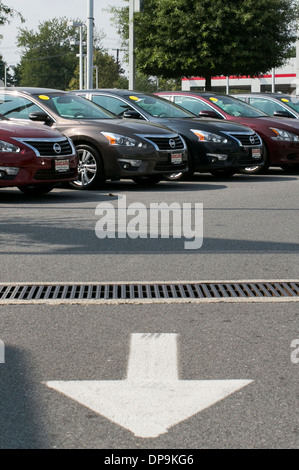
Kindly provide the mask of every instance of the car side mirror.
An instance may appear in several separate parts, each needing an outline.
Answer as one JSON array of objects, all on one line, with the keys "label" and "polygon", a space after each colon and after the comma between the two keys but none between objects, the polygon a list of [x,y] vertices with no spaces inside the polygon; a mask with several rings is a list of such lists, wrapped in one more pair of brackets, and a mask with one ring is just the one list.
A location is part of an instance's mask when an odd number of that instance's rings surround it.
[{"label": "car side mirror", "polygon": [[51,119],[48,115],[48,114],[42,111],[34,111],[36,112],[31,112],[29,115],[29,119],[36,122],[46,122],[51,121]]},{"label": "car side mirror", "polygon": [[293,118],[293,115],[286,110],[276,110],[278,111],[274,111],[273,116],[278,117]]},{"label": "car side mirror", "polygon": [[142,119],[142,118],[139,112],[135,110],[131,109],[132,110],[126,110],[122,115],[123,118],[138,119]]},{"label": "car side mirror", "polygon": [[199,112],[199,117],[203,117],[214,118],[221,119],[221,116],[216,112],[212,110],[203,110]]}]

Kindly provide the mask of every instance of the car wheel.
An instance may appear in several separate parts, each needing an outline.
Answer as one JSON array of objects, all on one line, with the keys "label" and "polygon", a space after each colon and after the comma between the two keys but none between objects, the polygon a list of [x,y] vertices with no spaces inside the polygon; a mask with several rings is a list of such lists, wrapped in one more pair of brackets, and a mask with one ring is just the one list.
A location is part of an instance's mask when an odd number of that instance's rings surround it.
[{"label": "car wheel", "polygon": [[132,178],[135,183],[139,185],[148,186],[154,185],[160,182],[163,178],[162,176],[139,176],[141,177],[136,177]]},{"label": "car wheel", "polygon": [[76,180],[70,183],[71,187],[78,190],[86,190],[98,188],[102,186],[105,182],[104,168],[102,163],[101,158],[96,150],[92,147],[88,145],[82,144],[76,146],[77,153],[78,157],[78,176]]},{"label": "car wheel", "polygon": [[244,174],[266,174],[270,166],[268,153],[265,145],[263,145],[264,160],[264,164],[261,166],[253,166],[249,167],[241,168],[238,169],[238,172]]},{"label": "car wheel", "polygon": [[211,170],[210,172],[213,176],[218,177],[230,177],[234,175],[237,171],[235,168],[226,168],[228,169]]},{"label": "car wheel", "polygon": [[41,195],[49,193],[54,187],[53,185],[41,184],[43,185],[29,185],[19,186],[18,189],[25,194],[29,195],[33,195],[33,196],[37,195]]},{"label": "car wheel", "polygon": [[169,181],[174,181],[181,180],[184,175],[184,173],[182,172],[176,172],[178,173],[173,173],[168,175],[164,175],[163,179]]}]

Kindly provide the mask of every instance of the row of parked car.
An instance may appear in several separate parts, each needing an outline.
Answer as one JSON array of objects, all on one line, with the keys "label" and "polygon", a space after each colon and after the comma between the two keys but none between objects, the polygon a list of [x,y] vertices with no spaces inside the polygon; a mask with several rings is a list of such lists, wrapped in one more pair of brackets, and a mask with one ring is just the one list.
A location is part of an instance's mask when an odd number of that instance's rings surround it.
[{"label": "row of parked car", "polygon": [[271,166],[279,166],[286,169],[299,166],[299,121],[282,116],[272,117],[239,99],[214,93],[168,92],[149,94],[126,90],[109,89],[95,90],[78,90],[73,93],[49,88],[0,88],[0,187],[13,186],[28,194],[39,194],[48,192],[59,183],[66,183],[73,188],[83,190],[100,188],[106,180],[130,179],[140,185],[155,184],[163,179],[174,180],[198,172],[208,172],[216,176],[230,176],[238,172],[245,173],[265,172]]}]

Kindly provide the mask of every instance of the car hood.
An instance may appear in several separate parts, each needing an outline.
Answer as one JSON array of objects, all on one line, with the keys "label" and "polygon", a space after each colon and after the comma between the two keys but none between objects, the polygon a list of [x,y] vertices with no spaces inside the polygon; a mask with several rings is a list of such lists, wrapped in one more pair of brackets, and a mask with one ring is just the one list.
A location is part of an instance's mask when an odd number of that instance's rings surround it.
[{"label": "car hood", "polygon": [[82,120],[77,123],[83,126],[87,126],[100,127],[101,130],[113,132],[120,134],[122,132],[127,132],[135,134],[168,134],[169,132],[174,133],[173,129],[169,128],[162,124],[158,123],[150,123],[146,121],[143,121],[131,119],[124,119],[88,120]]},{"label": "car hood", "polygon": [[45,126],[44,124],[26,123],[19,123],[3,120],[5,121],[0,121],[0,133],[2,138],[8,137],[37,138],[58,138],[63,135],[58,131]]},{"label": "car hood", "polygon": [[248,131],[248,126],[233,122],[216,119],[196,118],[187,119],[175,118],[167,119],[169,118],[163,118],[163,121],[159,120],[158,122],[163,124],[172,129],[180,133],[186,130],[194,129],[203,130],[209,132],[244,132]]},{"label": "car hood", "polygon": [[288,130],[292,133],[292,128],[294,132],[299,131],[299,119],[298,121],[294,119],[274,117],[269,117],[247,118],[239,117],[236,118],[237,122],[250,127],[254,129],[258,129],[258,127],[262,125],[262,126],[275,127],[283,129]]}]

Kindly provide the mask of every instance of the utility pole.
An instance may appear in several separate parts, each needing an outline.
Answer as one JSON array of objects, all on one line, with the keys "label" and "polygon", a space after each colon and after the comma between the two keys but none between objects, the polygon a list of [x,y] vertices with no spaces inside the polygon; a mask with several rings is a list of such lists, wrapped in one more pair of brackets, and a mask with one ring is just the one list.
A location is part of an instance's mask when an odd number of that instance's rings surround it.
[{"label": "utility pole", "polygon": [[140,12],[141,6],[141,0],[129,0],[129,89],[134,91],[135,85],[135,59],[134,50],[135,44],[134,21],[134,12]]},{"label": "utility pole", "polygon": [[92,0],[87,0],[88,4],[87,19],[87,88],[89,89],[93,89],[93,35],[94,19],[93,14],[94,8],[94,1]]}]

